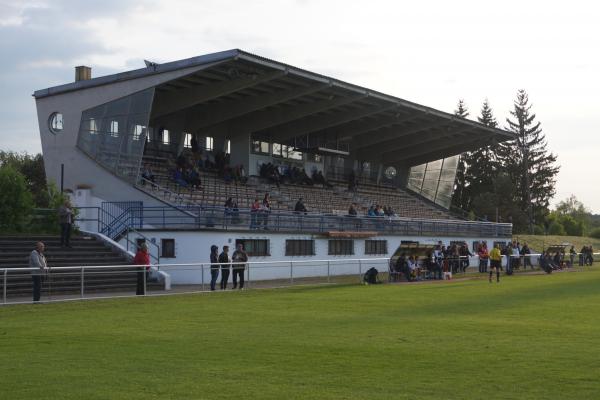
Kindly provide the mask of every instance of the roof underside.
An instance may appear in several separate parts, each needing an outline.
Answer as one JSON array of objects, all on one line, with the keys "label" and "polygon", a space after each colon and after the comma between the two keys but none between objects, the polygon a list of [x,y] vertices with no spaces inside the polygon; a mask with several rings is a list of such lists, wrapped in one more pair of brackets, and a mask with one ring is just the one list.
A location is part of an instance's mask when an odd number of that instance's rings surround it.
[{"label": "roof underside", "polygon": [[514,139],[512,134],[421,105],[237,50],[223,52],[155,66],[38,91],[34,94],[37,98],[192,67],[199,67],[194,73],[165,83],[156,87],[151,122],[155,126],[175,121],[186,131],[233,137],[250,133],[309,151],[319,149],[348,150],[353,158],[385,164],[410,166],[462,153],[491,143]]}]

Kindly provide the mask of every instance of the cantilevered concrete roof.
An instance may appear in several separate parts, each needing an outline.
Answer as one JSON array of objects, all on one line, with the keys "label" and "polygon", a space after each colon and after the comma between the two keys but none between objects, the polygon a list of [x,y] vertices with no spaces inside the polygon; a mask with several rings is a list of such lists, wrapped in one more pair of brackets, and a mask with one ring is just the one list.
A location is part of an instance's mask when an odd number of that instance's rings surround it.
[{"label": "cantilevered concrete roof", "polygon": [[324,149],[348,151],[353,158],[386,164],[410,166],[458,154],[492,143],[514,139],[513,135],[507,131],[487,127],[479,123],[390,95],[308,71],[235,49],[172,62],[152,65],[144,68],[40,90],[34,93],[36,99],[193,67],[198,67],[195,72],[160,85],[156,87],[150,123],[156,125],[176,120],[179,126],[189,132],[197,132],[230,137],[251,133],[260,137],[267,137],[276,142],[291,144],[306,151],[320,151]]}]

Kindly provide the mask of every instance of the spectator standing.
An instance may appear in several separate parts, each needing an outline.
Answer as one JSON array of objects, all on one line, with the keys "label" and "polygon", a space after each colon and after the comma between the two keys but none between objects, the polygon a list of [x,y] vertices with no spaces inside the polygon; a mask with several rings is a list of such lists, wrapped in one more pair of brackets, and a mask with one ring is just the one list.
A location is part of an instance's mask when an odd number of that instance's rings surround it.
[{"label": "spectator standing", "polygon": [[212,244],[210,255],[210,260],[211,266],[210,264],[211,280],[210,285],[211,291],[215,291],[216,283],[218,278],[220,265],[219,266],[219,261],[218,246]]},{"label": "spectator standing", "polygon": [[146,286],[147,278],[146,274],[149,269],[150,261],[147,244],[144,242],[139,245],[138,250],[134,258],[133,263],[134,265],[138,265],[137,280],[136,295],[146,295]]},{"label": "spectator standing", "polygon": [[230,258],[228,254],[229,246],[225,245],[222,252],[219,256],[218,261],[220,263],[221,273],[221,281],[220,285],[222,291],[227,289],[227,283],[229,278],[231,262]]},{"label": "spectator standing", "polygon": [[60,247],[71,247],[70,242],[71,228],[73,221],[73,212],[70,203],[67,198],[62,205],[58,208],[59,219],[61,230]]},{"label": "spectator standing", "polygon": [[531,251],[527,243],[524,243],[522,247],[521,246],[520,254],[522,255],[523,259],[524,270],[526,270],[526,269],[528,265],[533,269],[533,265],[531,264],[531,260],[529,255],[531,254]]},{"label": "spectator standing", "polygon": [[258,198],[255,198],[250,210],[250,218],[251,216],[250,228],[251,230],[258,229],[258,228],[260,221],[259,222],[260,205]]},{"label": "spectator standing", "polygon": [[264,194],[264,196],[261,207],[261,211],[263,223],[264,230],[268,230],[267,226],[268,222],[268,218],[271,211],[271,205],[270,196],[268,192]]},{"label": "spectator standing", "polygon": [[32,268],[31,272],[33,289],[33,302],[39,302],[41,295],[41,289],[44,277],[48,270],[47,262],[44,254],[45,246],[43,242],[36,242],[36,248],[30,253],[29,262],[29,268]]},{"label": "spectator standing", "polygon": [[232,255],[233,267],[232,265],[233,275],[233,289],[236,289],[237,285],[238,277],[239,275],[239,283],[240,281],[239,290],[243,289],[244,285],[244,277],[246,264],[248,260],[247,252],[246,254],[241,243],[238,243],[236,249]]},{"label": "spectator standing", "polygon": [[482,273],[487,273],[489,256],[487,245],[484,241],[484,243],[480,244],[478,252],[479,260],[479,272]]}]

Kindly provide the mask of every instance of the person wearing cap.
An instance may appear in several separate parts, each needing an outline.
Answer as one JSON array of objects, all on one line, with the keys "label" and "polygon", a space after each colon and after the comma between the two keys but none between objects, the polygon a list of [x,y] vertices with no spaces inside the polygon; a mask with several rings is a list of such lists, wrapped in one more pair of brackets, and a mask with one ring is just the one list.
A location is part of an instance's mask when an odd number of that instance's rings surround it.
[{"label": "person wearing cap", "polygon": [[211,291],[215,291],[216,283],[218,278],[220,265],[219,266],[219,261],[218,246],[212,244],[210,255],[210,261],[211,265],[210,266],[211,278],[210,287]]},{"label": "person wearing cap", "polygon": [[41,289],[44,275],[45,275],[48,269],[47,262],[44,254],[45,247],[44,243],[40,241],[36,243],[36,248],[30,253],[29,262],[29,268],[33,269],[31,270],[33,289],[33,302],[39,302],[41,295]]},{"label": "person wearing cap", "polygon": [[220,263],[221,273],[221,284],[220,282],[221,291],[227,289],[227,284],[230,273],[231,260],[228,254],[229,246],[225,245],[222,252],[219,256],[218,261]]},{"label": "person wearing cap", "polygon": [[146,295],[146,287],[145,282],[147,282],[145,275],[149,269],[150,261],[150,257],[148,253],[148,247],[146,243],[142,242],[139,246],[136,254],[132,263],[135,265],[143,266],[138,268],[137,275],[137,280],[136,295]]}]

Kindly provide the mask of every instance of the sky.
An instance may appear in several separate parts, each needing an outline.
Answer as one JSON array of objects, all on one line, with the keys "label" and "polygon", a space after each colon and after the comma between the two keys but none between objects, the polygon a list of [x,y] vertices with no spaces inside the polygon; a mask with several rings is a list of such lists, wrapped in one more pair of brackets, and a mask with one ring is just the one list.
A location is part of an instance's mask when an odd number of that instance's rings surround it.
[{"label": "sky", "polygon": [[143,59],[161,63],[236,48],[452,113],[459,99],[464,99],[474,120],[487,97],[502,128],[519,89],[525,89],[548,142],[548,149],[557,155],[561,167],[553,205],[573,194],[595,213],[600,213],[600,187],[593,179],[600,144],[600,7],[589,1],[478,1],[286,0],[274,1],[192,0],[188,1],[66,0],[0,1],[0,150],[41,152],[35,104],[31,94],[36,90],[74,81],[75,65],[91,65],[93,77],[144,67]]}]

